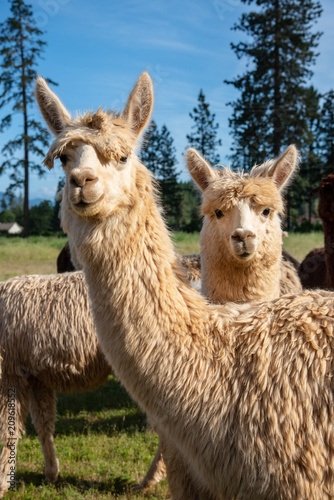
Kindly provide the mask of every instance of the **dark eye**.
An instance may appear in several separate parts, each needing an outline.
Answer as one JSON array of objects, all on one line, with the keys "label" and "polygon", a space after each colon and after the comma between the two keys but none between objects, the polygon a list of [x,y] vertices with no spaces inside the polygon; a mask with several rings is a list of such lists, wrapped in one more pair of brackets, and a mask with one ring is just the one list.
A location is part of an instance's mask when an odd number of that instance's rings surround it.
[{"label": "dark eye", "polygon": [[127,162],[128,158],[128,156],[124,156],[119,159],[119,163],[125,164]]},{"label": "dark eye", "polygon": [[216,211],[215,209],[215,214],[218,219],[220,219],[222,216],[223,218],[223,214],[221,210],[217,209]]},{"label": "dark eye", "polygon": [[262,215],[266,217],[270,214],[270,210],[269,208],[265,208],[267,209],[263,210]]},{"label": "dark eye", "polygon": [[63,154],[62,156],[61,154],[59,158],[62,164],[62,165],[66,165],[66,163],[68,159],[67,155]]}]

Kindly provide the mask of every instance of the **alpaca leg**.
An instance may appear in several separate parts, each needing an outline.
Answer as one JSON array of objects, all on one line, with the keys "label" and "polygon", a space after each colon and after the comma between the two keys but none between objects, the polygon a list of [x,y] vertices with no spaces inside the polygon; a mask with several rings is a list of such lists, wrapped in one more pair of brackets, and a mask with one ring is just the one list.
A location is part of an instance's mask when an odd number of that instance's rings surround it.
[{"label": "alpaca leg", "polygon": [[15,490],[16,453],[19,438],[24,434],[25,428],[25,421],[28,413],[29,393],[28,386],[21,387],[18,383],[8,384],[1,380],[0,381],[1,388],[0,393],[0,438],[3,445],[0,457],[0,499],[4,496],[8,489]]},{"label": "alpaca leg", "polygon": [[197,500],[214,500],[214,497],[195,480],[189,468],[178,451],[165,439],[161,439],[161,448],[166,466],[168,482],[171,495],[173,500],[182,500],[186,499]]},{"label": "alpaca leg", "polygon": [[54,443],[53,435],[55,428],[56,406],[56,399],[54,391],[49,389],[38,381],[34,381],[31,389],[30,408],[31,417],[39,439],[41,444],[44,457],[45,469],[45,473],[47,481],[54,482],[56,481],[59,473],[59,463],[56,455],[56,451]]},{"label": "alpaca leg", "polygon": [[159,483],[166,475],[166,469],[162,455],[161,451],[161,447],[159,443],[157,451],[145,476],[141,483],[134,488],[138,490],[145,489],[151,487],[155,484]]}]

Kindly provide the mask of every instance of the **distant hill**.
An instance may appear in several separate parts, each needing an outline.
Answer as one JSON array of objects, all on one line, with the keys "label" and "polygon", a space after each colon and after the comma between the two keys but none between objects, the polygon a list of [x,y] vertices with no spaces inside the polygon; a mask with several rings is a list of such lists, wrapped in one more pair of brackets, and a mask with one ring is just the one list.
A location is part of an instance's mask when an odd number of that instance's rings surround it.
[{"label": "distant hill", "polygon": [[[42,202],[46,200],[47,199],[39,198],[34,198],[30,200],[29,201],[29,207],[35,206],[40,204]],[[50,201],[52,200],[48,200],[46,201]]]},{"label": "distant hill", "polygon": [[[34,206],[38,205],[42,202],[46,200],[42,198],[33,198],[29,200],[29,206],[30,208]],[[0,203],[4,197],[5,199],[5,194],[4,192],[0,192]],[[53,203],[55,202],[52,200],[47,200],[50,201]]]}]

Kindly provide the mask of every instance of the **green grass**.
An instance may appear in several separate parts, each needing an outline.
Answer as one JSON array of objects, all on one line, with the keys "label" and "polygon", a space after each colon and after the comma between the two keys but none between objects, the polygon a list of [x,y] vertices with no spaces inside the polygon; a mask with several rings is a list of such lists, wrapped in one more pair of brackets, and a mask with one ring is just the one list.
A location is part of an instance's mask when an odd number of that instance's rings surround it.
[{"label": "green grass", "polygon": [[169,499],[169,494],[166,480],[144,493],[133,492],[130,487],[142,480],[155,454],[158,443],[158,436],[146,427],[146,417],[131,400],[125,391],[114,377],[110,377],[106,383],[93,392],[70,394],[58,394],[57,416],[55,440],[60,467],[60,475],[56,484],[45,483],[43,468],[43,457],[40,445],[29,416],[26,427],[26,435],[19,441],[16,468],[17,477],[15,493],[9,493],[8,498],[19,499],[51,499],[55,498],[74,499],[84,498],[89,499]]},{"label": "green grass", "polygon": [[324,246],[324,239],[323,232],[313,232],[309,233],[289,233],[288,237],[284,238],[283,242],[284,244],[284,248],[294,256],[297,260],[302,261],[303,259],[309,251],[315,248]]},{"label": "green grass", "polygon": [[186,233],[181,231],[173,233],[173,239],[177,252],[182,255],[195,253],[199,253],[200,249],[199,242],[199,232],[190,233]]},{"label": "green grass", "polygon": [[[0,282],[11,277],[26,274],[52,274],[56,272],[56,261],[60,251],[65,244],[67,238],[47,237],[32,237],[26,240],[21,238],[10,238],[0,237]],[[284,239],[284,246],[297,260],[302,260],[309,251],[314,248],[323,246],[323,232],[313,232],[308,234],[290,233],[288,237]],[[183,254],[199,253],[199,233],[193,233],[177,232],[172,235],[178,253]]]},{"label": "green grass", "polygon": [[51,274],[56,273],[56,263],[57,257],[60,251],[65,244],[67,238],[47,237],[36,237],[25,239],[14,237],[12,238],[0,237],[0,280],[5,280],[11,277],[26,274]]}]

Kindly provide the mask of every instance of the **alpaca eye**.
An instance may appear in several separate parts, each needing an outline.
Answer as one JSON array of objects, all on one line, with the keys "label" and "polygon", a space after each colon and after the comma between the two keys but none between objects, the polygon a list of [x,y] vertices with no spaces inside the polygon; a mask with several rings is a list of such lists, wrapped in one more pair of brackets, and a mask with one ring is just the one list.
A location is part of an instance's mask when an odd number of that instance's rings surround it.
[{"label": "alpaca eye", "polygon": [[68,159],[67,155],[63,154],[62,156],[61,154],[59,158],[62,164],[62,165],[66,165],[66,163]]},{"label": "alpaca eye", "polygon": [[119,159],[119,163],[125,164],[127,162],[128,158],[128,156],[124,156]]},{"label": "alpaca eye", "polygon": [[270,210],[269,208],[265,208],[267,209],[263,210],[262,215],[266,217],[268,217],[269,213],[270,215]]},{"label": "alpaca eye", "polygon": [[215,214],[218,219],[220,219],[222,216],[223,218],[223,214],[221,210],[217,209],[216,211],[215,209]]}]

